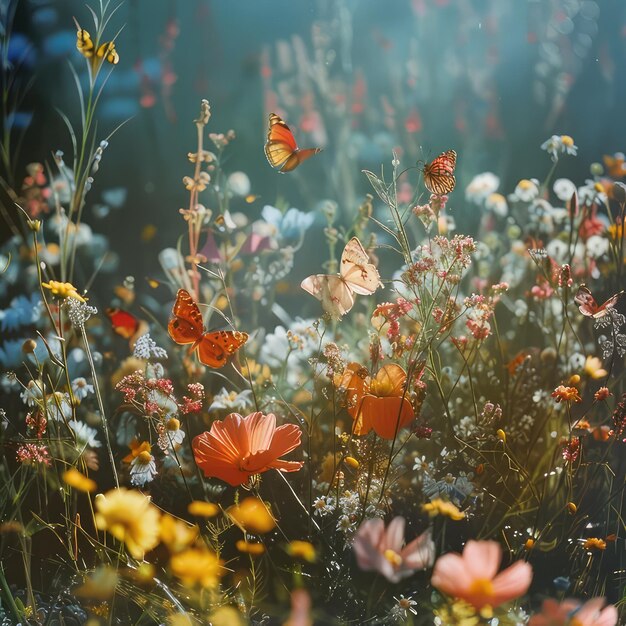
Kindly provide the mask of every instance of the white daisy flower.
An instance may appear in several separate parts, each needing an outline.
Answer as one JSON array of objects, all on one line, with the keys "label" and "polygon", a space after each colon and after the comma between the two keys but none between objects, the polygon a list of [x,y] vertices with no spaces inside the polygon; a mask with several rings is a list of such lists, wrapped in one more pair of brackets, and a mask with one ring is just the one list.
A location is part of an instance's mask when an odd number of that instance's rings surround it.
[{"label": "white daisy flower", "polygon": [[243,411],[253,406],[253,400],[252,391],[249,389],[239,392],[234,391],[228,392],[224,387],[214,396],[212,404],[208,407],[208,411],[219,410],[225,410],[232,412]]},{"label": "white daisy flower", "polygon": [[92,428],[85,423],[74,420],[70,420],[68,423],[69,427],[73,430],[77,444],[81,448],[89,447],[92,448],[99,448],[102,444],[97,438],[98,433],[96,429]]},{"label": "white daisy flower", "polygon": [[45,387],[41,381],[30,380],[27,385],[20,395],[23,402],[29,406],[35,406],[39,400],[42,400]]},{"label": "white daisy flower", "polygon": [[71,385],[73,394],[77,400],[81,401],[94,391],[93,385],[87,383],[86,379],[82,377],[78,377],[72,381]]},{"label": "white daisy flower", "polygon": [[69,394],[60,392],[55,392],[47,397],[47,418],[58,421],[66,421],[72,419],[72,406],[70,400]]},{"label": "white daisy flower", "polygon": [[608,239],[599,235],[593,235],[587,239],[586,244],[587,253],[596,260],[601,257],[608,252],[609,247],[609,243]]},{"label": "white daisy flower", "polygon": [[521,179],[517,185],[513,193],[509,198],[514,201],[530,202],[536,198],[539,194],[538,180],[534,179]]},{"label": "white daisy flower", "polygon": [[506,199],[502,194],[496,193],[492,193],[486,198],[485,203],[485,209],[492,211],[496,215],[502,217],[506,217],[508,213],[508,205]]},{"label": "white daisy flower", "polygon": [[576,190],[576,186],[571,180],[564,178],[556,179],[553,185],[553,190],[555,194],[559,200],[564,201],[569,201]]},{"label": "white daisy flower", "polygon": [[141,487],[152,481],[157,474],[155,459],[148,450],[144,450],[136,457],[132,461],[130,465],[130,476],[131,484],[135,486]]},{"label": "white daisy flower", "polygon": [[167,422],[165,426],[166,430],[166,436],[168,440],[168,447],[172,447],[176,445],[181,445],[185,437],[185,432],[180,429],[180,422],[177,418],[171,417]]},{"label": "white daisy flower", "polygon": [[484,172],[474,177],[465,190],[465,196],[467,200],[478,204],[482,203],[486,198],[497,191],[501,180],[494,174],[490,172]]},{"label": "white daisy flower", "polygon": [[553,135],[541,145],[541,149],[546,150],[551,157],[553,161],[559,160],[558,159],[559,154],[568,154],[574,156],[577,154],[577,147],[574,143],[574,140],[569,135]]}]

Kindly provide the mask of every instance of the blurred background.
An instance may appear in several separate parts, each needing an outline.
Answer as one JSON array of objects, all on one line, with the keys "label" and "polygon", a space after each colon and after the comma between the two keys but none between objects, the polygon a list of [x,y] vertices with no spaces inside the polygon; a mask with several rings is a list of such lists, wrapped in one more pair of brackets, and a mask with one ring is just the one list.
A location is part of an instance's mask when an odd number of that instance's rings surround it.
[{"label": "blurred background", "polygon": [[[360,170],[389,168],[395,148],[405,168],[453,147],[458,153],[457,188],[448,205],[460,231],[471,232],[480,217],[463,196],[463,187],[478,173],[491,170],[502,179],[502,189],[511,190],[520,178],[542,177],[550,167],[549,156],[538,148],[551,134],[571,134],[579,149],[579,156],[560,165],[559,174],[583,181],[591,163],[625,148],[626,56],[626,3],[619,0],[396,0],[387,4],[370,0],[269,0],[262,2],[223,2],[207,0],[125,0],[114,15],[106,33],[115,34],[120,60],[103,91],[97,126],[103,138],[128,119],[111,140],[89,198],[96,207],[89,223],[110,238],[123,264],[130,263],[138,274],[163,246],[173,245],[181,224],[178,210],[189,197],[180,180],[191,171],[186,155],[195,149],[195,119],[201,97],[211,102],[210,132],[236,131],[237,139],[228,147],[226,170],[247,172],[256,201],[232,207],[256,218],[264,204],[276,204],[280,198],[306,212],[328,199],[335,201],[339,210],[353,214],[370,187]],[[71,153],[71,141],[58,109],[77,123],[79,101],[69,64],[84,73],[84,61],[77,52],[75,18],[88,31],[94,26],[84,0],[2,0],[2,12],[15,11],[7,61],[21,64],[18,76],[26,91],[18,113],[4,119],[5,132],[22,142],[6,176],[20,181],[28,161],[51,162],[54,149]],[[269,111],[280,113],[291,127],[301,147],[322,146],[325,151],[287,176],[271,171],[263,153]],[[139,249],[137,245],[147,226],[154,227]]]}]

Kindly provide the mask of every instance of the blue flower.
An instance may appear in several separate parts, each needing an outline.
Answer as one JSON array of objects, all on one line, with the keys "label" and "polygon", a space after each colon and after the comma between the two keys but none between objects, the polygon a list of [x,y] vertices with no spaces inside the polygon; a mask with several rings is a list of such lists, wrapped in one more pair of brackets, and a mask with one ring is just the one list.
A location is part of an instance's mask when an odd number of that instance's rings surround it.
[{"label": "blue flower", "polygon": [[263,209],[261,214],[263,219],[269,224],[275,227],[277,231],[278,238],[282,240],[299,241],[303,238],[304,234],[313,223],[316,215],[309,213],[305,213],[294,208],[290,209],[284,214],[278,209],[267,204]]},{"label": "blue flower", "polygon": [[0,329],[4,332],[13,332],[23,326],[27,326],[35,323],[39,320],[41,313],[41,300],[38,294],[34,293],[29,297],[23,295],[19,295],[12,300],[8,308],[0,312]]},{"label": "blue flower", "polygon": [[3,342],[0,346],[0,362],[5,368],[9,369],[18,368],[24,360],[25,356],[22,350],[22,346],[25,340],[23,339],[10,339]]}]

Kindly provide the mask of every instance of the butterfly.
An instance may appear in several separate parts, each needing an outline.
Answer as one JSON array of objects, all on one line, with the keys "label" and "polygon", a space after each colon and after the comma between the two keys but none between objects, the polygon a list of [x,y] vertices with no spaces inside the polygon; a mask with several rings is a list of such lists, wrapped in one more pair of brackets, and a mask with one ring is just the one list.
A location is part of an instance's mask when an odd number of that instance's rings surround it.
[{"label": "butterfly", "polygon": [[436,157],[432,162],[424,164],[422,171],[423,171],[424,181],[425,185],[430,192],[437,195],[442,195],[447,194],[453,191],[455,187],[456,181],[454,174],[456,163],[457,153],[453,150],[449,150]]},{"label": "butterfly", "polygon": [[132,314],[122,309],[110,307],[105,310],[106,314],[113,327],[114,332],[124,338],[130,340],[137,336],[140,331],[147,331],[146,323],[140,320]]},{"label": "butterfly", "polygon": [[353,308],[354,300],[354,294],[371,295],[382,285],[378,271],[369,258],[358,238],[353,237],[346,245],[342,254],[339,274],[335,275],[318,274],[307,277],[301,283],[302,288],[322,302],[323,309],[334,319],[338,319]]},{"label": "butterfly", "polygon": [[578,290],[574,298],[575,303],[579,305],[579,310],[583,315],[597,319],[604,317],[615,305],[620,297],[625,291],[621,291],[614,295],[607,300],[600,306],[599,306],[589,290],[585,285],[581,285]]},{"label": "butterfly", "polygon": [[266,157],[271,166],[278,169],[282,173],[288,172],[293,170],[305,160],[320,152],[322,148],[299,149],[292,133],[288,126],[278,115],[271,113],[269,117],[269,126],[266,143],[264,148]]},{"label": "butterfly", "polygon": [[173,309],[173,319],[169,320],[168,329],[171,338],[177,343],[183,345],[190,344],[189,353],[196,351],[200,362],[212,368],[222,368],[229,358],[248,341],[248,333],[236,331],[225,331],[205,332],[202,315],[196,303],[186,289],[179,289]]}]

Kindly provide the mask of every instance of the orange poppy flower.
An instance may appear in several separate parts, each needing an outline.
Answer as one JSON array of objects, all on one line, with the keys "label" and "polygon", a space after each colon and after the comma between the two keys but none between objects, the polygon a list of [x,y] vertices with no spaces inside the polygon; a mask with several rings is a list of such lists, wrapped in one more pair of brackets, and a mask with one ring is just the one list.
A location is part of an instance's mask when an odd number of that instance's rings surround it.
[{"label": "orange poppy flower", "polygon": [[296,425],[289,423],[276,428],[276,417],[272,414],[264,415],[259,411],[244,417],[236,413],[231,413],[222,421],[215,421],[209,430],[194,438],[192,445],[196,462],[203,471],[206,477],[216,477],[236,487],[245,483],[254,475],[273,469],[286,472],[298,471],[303,466],[302,462],[280,460],[279,457],[293,450],[301,444],[301,429]]},{"label": "orange poppy flower", "polygon": [[353,432],[358,435],[365,435],[373,429],[382,439],[393,439],[399,430],[404,427],[415,418],[415,411],[405,391],[406,380],[407,376],[404,370],[397,364],[390,364],[382,366],[374,378],[370,377],[365,369],[357,363],[349,363],[341,379],[335,381],[336,386],[342,386],[348,390],[348,404],[347,409],[354,421]]}]

